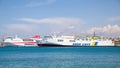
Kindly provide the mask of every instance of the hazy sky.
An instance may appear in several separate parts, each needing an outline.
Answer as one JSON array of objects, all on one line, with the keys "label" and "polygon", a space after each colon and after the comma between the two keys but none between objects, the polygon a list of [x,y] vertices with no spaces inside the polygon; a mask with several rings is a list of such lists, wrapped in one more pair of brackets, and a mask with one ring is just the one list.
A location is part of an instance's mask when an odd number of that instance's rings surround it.
[{"label": "hazy sky", "polygon": [[94,30],[98,35],[120,35],[120,0],[0,0],[0,35],[6,34],[9,35],[13,35],[17,34],[21,36],[32,35],[38,34],[43,35],[49,34],[52,33],[70,34],[93,34]]}]

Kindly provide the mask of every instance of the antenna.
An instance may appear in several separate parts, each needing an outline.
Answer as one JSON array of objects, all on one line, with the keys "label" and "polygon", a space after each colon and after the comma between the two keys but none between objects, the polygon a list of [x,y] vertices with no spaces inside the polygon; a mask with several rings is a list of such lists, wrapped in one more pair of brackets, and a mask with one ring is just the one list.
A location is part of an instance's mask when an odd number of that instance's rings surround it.
[{"label": "antenna", "polygon": [[6,38],[6,35],[4,33],[2,40],[2,42],[4,42]]},{"label": "antenna", "polygon": [[95,33],[94,31],[94,35],[95,37]]}]

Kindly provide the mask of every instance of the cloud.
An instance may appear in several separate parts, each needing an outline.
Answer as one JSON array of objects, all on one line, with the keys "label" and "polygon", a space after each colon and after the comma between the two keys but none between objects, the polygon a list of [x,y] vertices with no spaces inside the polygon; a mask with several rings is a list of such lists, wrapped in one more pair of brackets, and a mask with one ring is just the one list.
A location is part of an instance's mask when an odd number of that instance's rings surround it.
[{"label": "cloud", "polygon": [[[49,30],[46,32],[51,32],[49,31],[54,32],[59,32],[70,33],[74,33],[72,32],[77,33],[79,30],[80,32],[81,26],[82,23],[83,25],[84,21],[82,19],[78,18],[63,17],[62,17],[56,17],[52,18],[44,18],[40,19],[30,18],[20,18],[16,20],[23,21],[25,24],[25,22],[28,23],[34,24],[38,25],[38,24],[42,26],[43,24],[45,28],[44,29],[45,30]],[[44,28],[40,28],[42,29]]]},{"label": "cloud", "polygon": [[113,17],[107,19],[110,21],[120,21],[120,16],[116,16],[118,17]]},{"label": "cloud", "polygon": [[19,24],[15,23],[10,23],[12,24],[4,24],[0,25],[1,27],[0,31],[0,35],[12,36],[17,35],[22,38],[26,38],[31,37],[34,35],[38,34],[40,35],[43,34],[41,35],[45,34],[40,32],[42,31],[40,26],[39,25],[29,24],[23,24],[17,23]]},{"label": "cloud", "polygon": [[108,25],[101,27],[94,27],[87,31],[89,34],[93,34],[95,32],[101,34],[110,34],[108,35],[113,34],[115,35],[116,34],[120,34],[120,26],[118,25],[112,25],[108,24]]},{"label": "cloud", "polygon": [[61,17],[57,17],[55,18],[48,18],[40,19],[26,18],[21,18],[17,20],[19,20],[27,22],[36,23],[41,23],[54,24],[70,24],[74,23],[72,24],[79,23],[82,21],[80,19],[76,18],[69,18]]},{"label": "cloud", "polygon": [[70,25],[72,26],[68,26],[68,29],[74,29],[76,27],[74,26]]},{"label": "cloud", "polygon": [[18,31],[22,32],[20,31],[25,32],[33,32],[31,31],[36,29],[38,28],[34,25],[22,24],[7,24],[3,26],[9,31],[14,31],[12,32],[16,31],[20,32]]},{"label": "cloud", "polygon": [[76,18],[71,18],[61,17],[57,17],[55,18],[45,18],[41,19],[27,18],[20,18],[16,20],[19,21],[24,21],[21,23],[13,23],[0,25],[1,27],[0,32],[3,33],[10,35],[12,34],[13,35],[17,34],[22,36],[26,35],[35,34],[39,34],[43,36],[43,35],[50,34],[53,32],[59,32],[68,33],[68,35],[71,31],[71,33],[75,31],[76,31],[76,29],[80,28],[80,25],[82,21],[80,19]]},{"label": "cloud", "polygon": [[38,7],[39,6],[48,5],[53,3],[57,0],[44,0],[44,2],[38,1],[32,1],[25,5],[25,7]]}]

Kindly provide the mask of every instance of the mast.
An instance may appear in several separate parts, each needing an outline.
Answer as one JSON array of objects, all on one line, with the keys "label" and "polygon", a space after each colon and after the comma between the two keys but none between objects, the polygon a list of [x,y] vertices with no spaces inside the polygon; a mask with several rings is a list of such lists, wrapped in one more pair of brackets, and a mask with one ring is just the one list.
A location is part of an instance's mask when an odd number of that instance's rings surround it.
[{"label": "mast", "polygon": [[93,37],[94,36],[96,36],[94,31]]}]

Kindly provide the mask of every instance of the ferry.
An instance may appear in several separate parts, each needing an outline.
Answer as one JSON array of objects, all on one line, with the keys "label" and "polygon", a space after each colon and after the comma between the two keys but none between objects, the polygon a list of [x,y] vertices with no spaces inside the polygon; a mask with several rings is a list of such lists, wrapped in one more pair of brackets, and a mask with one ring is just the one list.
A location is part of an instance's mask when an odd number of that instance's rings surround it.
[{"label": "ferry", "polygon": [[43,40],[37,45],[40,46],[50,46],[51,48],[51,46],[55,47],[58,46],[62,46],[67,47],[65,46],[69,47],[70,45],[70,47],[81,46],[114,46],[114,42],[110,39],[107,39],[97,38],[97,36],[95,36],[91,38],[89,36],[87,37],[83,37],[69,36],[44,36]]},{"label": "ferry", "polygon": [[38,38],[39,37],[35,36],[31,38],[26,38],[24,39],[20,38],[16,35],[15,37],[6,37],[3,41],[4,46],[38,46],[36,41]]}]

